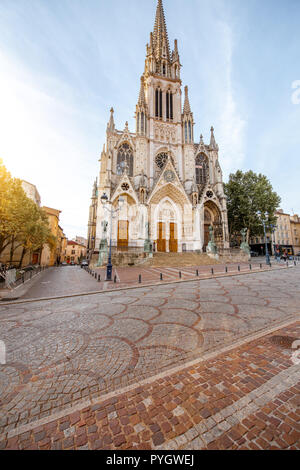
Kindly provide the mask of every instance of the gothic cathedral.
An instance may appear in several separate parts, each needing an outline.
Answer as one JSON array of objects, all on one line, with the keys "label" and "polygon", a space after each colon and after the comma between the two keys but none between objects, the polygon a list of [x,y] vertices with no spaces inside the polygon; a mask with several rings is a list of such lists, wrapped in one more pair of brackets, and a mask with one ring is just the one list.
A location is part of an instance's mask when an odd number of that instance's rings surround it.
[{"label": "gothic cathedral", "polygon": [[[100,241],[112,234],[112,250],[143,252],[148,241],[154,252],[179,252],[190,251],[205,252],[209,241],[210,231],[213,226],[214,241],[219,250],[229,249],[229,244],[226,201],[223,188],[222,174],[218,157],[219,148],[215,140],[213,126],[209,145],[205,144],[201,134],[199,143],[194,142],[194,122],[188,95],[188,87],[184,87],[184,104],[182,108],[182,96],[181,67],[177,39],[171,53],[162,1],[158,0],[154,29],[150,34],[150,41],[146,48],[145,70],[140,80],[140,89],[136,110],[136,132],[130,132],[127,121],[123,131],[116,130],[114,120],[114,109],[110,110],[110,117],[107,127],[107,139],[101,155],[100,174],[94,185],[89,217],[88,238],[89,258],[96,260],[99,252]],[[125,202],[112,220],[100,200],[104,193],[107,197],[113,208],[117,209],[120,196]]]}]

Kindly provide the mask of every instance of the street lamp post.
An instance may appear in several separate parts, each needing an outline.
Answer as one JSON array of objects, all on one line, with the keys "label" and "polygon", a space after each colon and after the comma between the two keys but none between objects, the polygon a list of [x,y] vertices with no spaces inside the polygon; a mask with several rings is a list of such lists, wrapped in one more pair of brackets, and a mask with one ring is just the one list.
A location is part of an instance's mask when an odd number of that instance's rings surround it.
[{"label": "street lamp post", "polygon": [[[108,197],[105,192],[101,197],[101,202],[106,210],[110,213],[110,234],[109,249],[108,264],[107,262],[106,278],[107,282],[112,280],[112,267],[111,258],[112,238],[112,219],[114,218],[121,208],[124,202],[124,198],[122,197],[119,198],[119,207],[115,209],[113,209],[111,201],[108,200]],[[110,208],[107,206],[111,205],[111,207]]]},{"label": "street lamp post", "polygon": [[276,254],[275,253],[275,234],[274,236],[277,226],[273,224],[270,225],[271,231],[271,245],[272,255]]},{"label": "street lamp post", "polygon": [[266,262],[267,265],[270,265],[270,258],[268,250],[266,232],[266,227],[265,220],[268,216],[268,213],[261,213],[261,211],[257,211],[259,212],[257,213],[262,223],[264,231],[265,243]]}]

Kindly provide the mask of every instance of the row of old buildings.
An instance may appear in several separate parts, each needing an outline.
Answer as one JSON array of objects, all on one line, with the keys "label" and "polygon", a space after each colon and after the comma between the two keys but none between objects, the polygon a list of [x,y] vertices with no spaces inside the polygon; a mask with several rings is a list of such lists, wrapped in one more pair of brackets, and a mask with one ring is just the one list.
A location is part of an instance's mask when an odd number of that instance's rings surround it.
[{"label": "row of old buildings", "polygon": [[[272,231],[269,231],[266,235],[266,239],[269,252],[273,254],[278,249],[282,252],[286,251],[292,255],[297,255],[300,251],[300,217],[296,214],[292,215],[283,211],[281,208],[276,213],[276,223]],[[250,241],[250,245],[252,250],[260,254],[265,254],[265,237],[253,237]]]},{"label": "row of old buildings", "polygon": [[[82,237],[78,237],[74,240],[68,240],[60,224],[60,210],[41,205],[41,197],[35,185],[22,179],[22,186],[28,198],[32,199],[38,206],[42,208],[47,215],[50,229],[56,241],[55,245],[51,248],[46,244],[39,250],[26,253],[22,261],[22,267],[30,265],[53,266],[65,262],[69,264],[78,264],[80,260],[86,257],[86,247],[87,241]],[[19,266],[20,261],[22,254],[22,247],[17,248],[11,256],[11,247],[9,244],[1,255],[0,263],[8,265]]]}]

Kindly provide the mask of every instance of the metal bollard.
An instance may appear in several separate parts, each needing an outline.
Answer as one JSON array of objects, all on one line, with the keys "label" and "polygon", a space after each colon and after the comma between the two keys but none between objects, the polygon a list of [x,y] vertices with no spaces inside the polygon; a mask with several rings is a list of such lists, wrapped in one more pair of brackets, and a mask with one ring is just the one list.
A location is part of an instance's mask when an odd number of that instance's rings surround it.
[{"label": "metal bollard", "polygon": [[161,272],[160,274],[160,280],[162,281],[163,280],[163,276]]},{"label": "metal bollard", "polygon": [[252,266],[253,265],[249,264],[249,269],[252,270]]},{"label": "metal bollard", "polygon": [[228,267],[226,266],[225,268],[225,272],[228,273]]},{"label": "metal bollard", "polygon": [[98,282],[102,281],[101,280],[101,275],[99,273],[98,278]]},{"label": "metal bollard", "polygon": [[179,278],[181,279],[182,278],[182,274],[180,270],[179,272]]},{"label": "metal bollard", "polygon": [[197,278],[199,276],[199,272],[197,268],[196,273]]},{"label": "metal bollard", "polygon": [[238,271],[240,271],[240,265],[238,265]]},{"label": "metal bollard", "polygon": [[215,269],[211,268],[211,274],[214,275],[214,270]]},{"label": "metal bollard", "polygon": [[260,263],[260,269],[262,269],[262,263]]},{"label": "metal bollard", "polygon": [[287,268],[289,266],[288,262],[287,260],[286,264]]},{"label": "metal bollard", "polygon": [[142,281],[141,274],[139,276],[139,281],[138,281],[140,285]]},{"label": "metal bollard", "polygon": [[118,282],[117,281],[117,276],[115,274],[114,279],[114,283]]},{"label": "metal bollard", "polygon": [[97,273],[95,271],[95,278],[97,278]]},{"label": "metal bollard", "polygon": [[22,275],[22,283],[26,282],[25,281],[25,278],[23,273]]},{"label": "metal bollard", "polygon": [[294,266],[296,266],[296,261],[294,261]]}]

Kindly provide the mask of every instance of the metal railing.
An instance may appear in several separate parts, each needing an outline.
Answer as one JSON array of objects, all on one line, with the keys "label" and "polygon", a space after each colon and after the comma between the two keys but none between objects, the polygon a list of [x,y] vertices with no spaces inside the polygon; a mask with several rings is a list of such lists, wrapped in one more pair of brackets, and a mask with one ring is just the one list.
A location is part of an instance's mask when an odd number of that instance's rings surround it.
[{"label": "metal railing", "polygon": [[[18,269],[11,267],[7,268],[3,265],[0,269],[0,278],[3,280],[0,284],[0,288],[8,287],[8,288],[12,289],[21,285],[35,277],[35,276],[48,268],[48,266],[34,266],[30,269]],[[7,282],[8,274],[11,269],[16,269],[16,276],[14,281],[11,281],[8,285]]]}]

